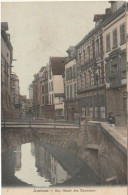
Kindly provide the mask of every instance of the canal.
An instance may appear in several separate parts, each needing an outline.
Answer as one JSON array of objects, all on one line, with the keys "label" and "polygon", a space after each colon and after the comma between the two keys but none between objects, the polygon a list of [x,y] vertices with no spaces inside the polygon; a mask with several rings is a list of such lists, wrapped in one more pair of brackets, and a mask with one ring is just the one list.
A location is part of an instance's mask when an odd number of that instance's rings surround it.
[{"label": "canal", "polygon": [[45,134],[35,135],[31,129],[27,130],[20,129],[3,129],[2,132],[2,185],[3,187],[7,186],[11,187],[31,187],[29,186],[36,187],[52,187],[57,186],[55,187],[68,186],[89,186],[100,185],[100,181],[96,174],[92,170],[89,166],[75,155],[57,145],[45,142],[37,138],[43,136],[43,140],[45,140]]}]

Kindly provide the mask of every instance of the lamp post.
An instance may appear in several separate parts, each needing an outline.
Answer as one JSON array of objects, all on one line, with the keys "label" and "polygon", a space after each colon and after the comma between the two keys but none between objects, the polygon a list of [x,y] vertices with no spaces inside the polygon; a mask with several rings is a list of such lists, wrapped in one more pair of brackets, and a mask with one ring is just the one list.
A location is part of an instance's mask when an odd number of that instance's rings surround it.
[{"label": "lamp post", "polygon": [[[96,95],[97,102],[96,105],[97,105],[98,117],[97,117],[99,121],[100,116],[99,103],[99,82],[100,70],[100,66],[93,66],[92,68],[94,75],[94,83],[96,81],[97,90]],[[98,72],[97,73],[97,71],[98,71]]]}]

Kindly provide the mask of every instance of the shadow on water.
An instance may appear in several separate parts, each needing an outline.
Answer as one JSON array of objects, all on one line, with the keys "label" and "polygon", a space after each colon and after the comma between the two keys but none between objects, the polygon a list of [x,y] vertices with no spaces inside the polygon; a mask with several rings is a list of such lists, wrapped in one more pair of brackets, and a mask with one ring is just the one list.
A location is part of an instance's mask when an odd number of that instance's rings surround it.
[{"label": "shadow on water", "polygon": [[47,187],[54,186],[58,187],[65,186],[83,186],[100,185],[99,179],[88,165],[73,154],[66,150],[56,145],[39,141],[38,137],[44,136],[46,135],[40,134],[38,136],[30,129],[25,131],[21,130],[15,130],[11,129],[8,131],[3,131],[2,134],[2,186],[23,187],[28,187],[32,186],[37,187]]}]

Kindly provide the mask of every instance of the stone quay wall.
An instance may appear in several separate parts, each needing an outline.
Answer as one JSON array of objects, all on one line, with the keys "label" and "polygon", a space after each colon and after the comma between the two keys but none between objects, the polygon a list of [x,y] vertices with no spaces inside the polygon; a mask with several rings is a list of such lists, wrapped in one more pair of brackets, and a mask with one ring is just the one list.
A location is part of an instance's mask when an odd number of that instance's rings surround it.
[{"label": "stone quay wall", "polygon": [[[49,129],[45,130],[41,129],[37,130],[36,135],[37,135],[39,140],[48,143],[52,144],[57,145],[71,152],[87,163],[100,178],[103,184],[118,184],[125,185],[127,182],[127,150],[119,143],[106,131],[102,125],[103,123],[98,122],[94,121],[89,121],[88,123],[88,119],[82,118],[81,117],[80,129],[74,129],[76,130],[70,129],[62,129],[61,131],[56,129],[52,130]],[[42,134],[42,136],[38,135]]]}]

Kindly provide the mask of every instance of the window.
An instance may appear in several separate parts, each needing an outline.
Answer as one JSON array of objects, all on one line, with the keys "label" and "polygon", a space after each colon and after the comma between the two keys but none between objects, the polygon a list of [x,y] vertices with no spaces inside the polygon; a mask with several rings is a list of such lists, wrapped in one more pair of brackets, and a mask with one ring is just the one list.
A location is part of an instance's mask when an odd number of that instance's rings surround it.
[{"label": "window", "polygon": [[81,53],[79,53],[79,63],[81,66]]},{"label": "window", "polygon": [[45,104],[48,104],[48,96],[45,96]]},{"label": "window", "polygon": [[101,118],[105,118],[105,107],[100,107],[100,112]]},{"label": "window", "polygon": [[86,74],[86,87],[88,87],[89,77],[88,71]]},{"label": "window", "polygon": [[99,40],[96,40],[96,57],[99,56]]},{"label": "window", "polygon": [[98,118],[98,107],[95,107],[95,118]]},{"label": "window", "polygon": [[72,72],[72,76],[75,77],[76,76],[75,69],[75,65],[73,65]]},{"label": "window", "polygon": [[85,89],[84,88],[84,81],[83,83],[84,79],[84,75],[83,72],[80,76],[80,80],[81,90]]},{"label": "window", "polygon": [[42,86],[42,93],[44,93],[44,86]]},{"label": "window", "polygon": [[113,75],[117,74],[118,69],[117,65],[118,59],[118,57],[114,57],[113,59],[112,57],[111,66],[111,76],[115,76]]},{"label": "window", "polygon": [[93,107],[89,107],[89,116],[92,117],[93,117]]},{"label": "window", "polygon": [[54,97],[52,93],[52,105],[54,102]]},{"label": "window", "polygon": [[51,80],[51,89],[53,92],[53,82]]},{"label": "window", "polygon": [[82,116],[85,116],[85,108],[82,108]]},{"label": "window", "polygon": [[106,37],[106,50],[107,52],[110,51],[110,34],[107,34]]},{"label": "window", "polygon": [[84,84],[86,90],[86,72],[84,72]]},{"label": "window", "polygon": [[72,85],[70,85],[70,98],[72,98]]},{"label": "window", "polygon": [[42,98],[42,104],[44,104],[44,95]]},{"label": "window", "polygon": [[85,63],[85,50],[83,50],[83,63]]},{"label": "window", "polygon": [[117,47],[118,43],[117,42],[117,30],[116,28],[113,32],[113,48]]},{"label": "window", "polygon": [[92,42],[93,54],[93,59],[95,56],[95,48],[94,39]]},{"label": "window", "polygon": [[90,60],[90,47],[88,45],[87,49],[88,55],[88,60]]},{"label": "window", "polygon": [[69,99],[69,84],[67,87],[67,99]]},{"label": "window", "polygon": [[122,24],[120,27],[120,43],[124,43],[125,41],[125,24]]},{"label": "window", "polygon": [[72,67],[70,67],[70,80],[72,77]]},{"label": "window", "polygon": [[77,91],[77,90],[76,86],[77,88],[76,83],[74,83],[74,97],[76,97],[77,93],[76,95]]},{"label": "window", "polygon": [[49,92],[51,90],[50,83],[49,84]]},{"label": "window", "polygon": [[69,69],[66,69],[66,80],[70,79],[69,78]]},{"label": "window", "polygon": [[92,84],[92,81],[91,83],[92,79],[92,74],[90,70],[89,73],[89,86],[93,85]]}]

